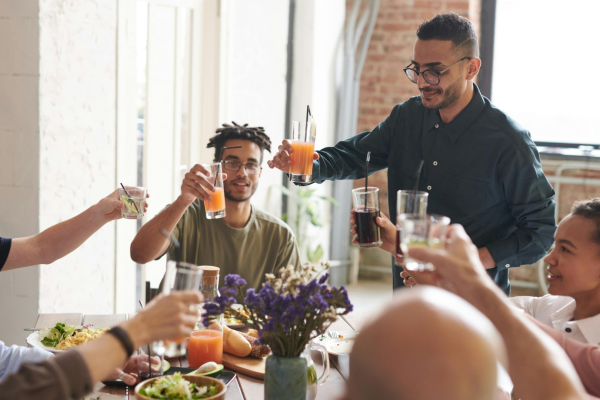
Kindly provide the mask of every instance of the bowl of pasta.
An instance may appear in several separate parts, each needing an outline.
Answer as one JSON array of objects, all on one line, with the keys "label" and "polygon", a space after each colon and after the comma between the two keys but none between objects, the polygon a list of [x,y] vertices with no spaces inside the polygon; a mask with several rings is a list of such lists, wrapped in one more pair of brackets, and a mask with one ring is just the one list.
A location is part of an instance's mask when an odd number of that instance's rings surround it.
[{"label": "bowl of pasta", "polygon": [[81,326],[69,325],[62,323],[58,323],[52,328],[44,328],[38,331],[31,333],[27,338],[27,343],[31,346],[40,348],[55,353],[62,352],[72,348],[77,347],[97,338],[109,330],[109,328],[95,328],[90,325]]}]

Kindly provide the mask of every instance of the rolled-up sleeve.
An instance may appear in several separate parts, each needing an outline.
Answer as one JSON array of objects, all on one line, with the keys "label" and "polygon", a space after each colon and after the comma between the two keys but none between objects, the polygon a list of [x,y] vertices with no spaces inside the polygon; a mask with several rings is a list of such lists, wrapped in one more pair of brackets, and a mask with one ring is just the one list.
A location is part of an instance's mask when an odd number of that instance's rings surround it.
[{"label": "rolled-up sleeve", "polygon": [[0,400],[28,400],[38,399],[51,400],[80,399],[85,395],[91,392],[93,388],[92,380],[86,363],[83,358],[77,350],[71,350],[40,363],[27,363],[22,365],[18,372],[10,375],[0,382]]},{"label": "rolled-up sleeve", "polygon": [[313,163],[313,183],[321,183],[328,180],[360,179],[365,177],[366,157],[368,152],[371,152],[369,167],[370,174],[388,167],[388,159],[390,152],[392,139],[397,128],[398,121],[401,117],[403,105],[399,104],[395,106],[389,116],[371,131],[363,132],[345,140],[339,142],[333,147],[327,147],[317,152],[321,158]]},{"label": "rolled-up sleeve", "polygon": [[486,245],[499,270],[512,266],[516,267],[525,264],[531,264],[536,262],[545,255],[554,242],[554,235],[557,227],[555,221],[555,192],[543,173],[538,152],[533,144],[519,149],[511,159],[504,163],[500,170],[500,178],[511,214],[516,221],[516,228],[508,237],[486,244]]}]

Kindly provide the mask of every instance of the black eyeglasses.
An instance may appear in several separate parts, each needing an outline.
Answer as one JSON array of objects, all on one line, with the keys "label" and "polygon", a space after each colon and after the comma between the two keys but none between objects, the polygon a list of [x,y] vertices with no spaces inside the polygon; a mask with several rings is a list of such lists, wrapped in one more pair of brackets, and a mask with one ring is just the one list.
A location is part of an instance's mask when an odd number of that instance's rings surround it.
[{"label": "black eyeglasses", "polygon": [[223,163],[223,168],[230,171],[235,172],[239,171],[242,166],[244,166],[245,170],[248,175],[254,175],[258,174],[261,168],[258,164],[252,163],[247,163],[243,164],[238,161],[226,160]]},{"label": "black eyeglasses", "polygon": [[433,70],[427,70],[420,72],[410,67],[410,65],[403,69],[410,81],[416,84],[418,79],[420,73],[428,84],[432,85],[438,85],[440,81],[440,75],[449,70],[449,69],[465,60],[469,60],[473,57],[464,57],[456,63],[441,71]]}]

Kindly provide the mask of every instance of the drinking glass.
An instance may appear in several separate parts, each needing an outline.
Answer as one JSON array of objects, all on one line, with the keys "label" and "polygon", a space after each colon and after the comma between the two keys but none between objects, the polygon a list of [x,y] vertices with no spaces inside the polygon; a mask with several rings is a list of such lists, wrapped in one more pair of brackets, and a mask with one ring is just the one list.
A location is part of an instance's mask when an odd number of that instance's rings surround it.
[{"label": "drinking glass", "polygon": [[380,228],[377,224],[375,220],[379,215],[380,211],[379,198],[379,189],[375,187],[369,187],[365,188],[352,189],[353,201],[353,206],[354,216],[356,223],[357,236],[360,247],[376,247],[382,244]]},{"label": "drinking glass", "polygon": [[417,214],[400,214],[398,217],[398,226],[401,233],[400,245],[404,256],[404,260],[403,265],[406,270],[413,271],[423,271],[425,268],[425,264],[411,258],[407,256],[408,249],[418,247],[428,247],[429,221],[427,218]]},{"label": "drinking glass", "polygon": [[121,216],[125,219],[140,219],[143,217],[146,198],[147,190],[146,188],[134,186],[125,186],[126,192],[123,188],[119,188],[119,194],[120,200],[124,205],[121,210]]},{"label": "drinking glass", "polygon": [[[427,211],[428,192],[409,190],[399,190],[397,193],[397,220],[396,229],[397,227],[396,247],[395,264],[401,267],[404,263],[404,258],[401,246],[401,241],[402,233],[400,229],[400,225],[398,221],[398,217],[402,214],[416,214],[425,218]],[[416,207],[415,204],[415,198],[416,200]]]},{"label": "drinking glass", "polygon": [[[188,361],[191,368],[198,368],[202,365],[211,361],[222,365],[223,345],[223,331],[222,327],[223,321],[223,315],[221,314],[208,326],[204,326],[201,317],[198,321],[195,329],[190,336],[189,342]],[[201,311],[204,312],[204,304],[212,302],[219,294],[218,287],[220,268],[213,266],[200,266],[203,272],[200,289],[204,297],[204,301],[200,306]]]},{"label": "drinking glass", "polygon": [[138,350],[138,354],[135,359],[136,361],[138,377],[140,381],[142,381],[164,375],[164,356],[156,354],[153,350],[151,346],[149,346],[142,347]]},{"label": "drinking glass", "polygon": [[[167,261],[167,268],[163,283],[162,294],[167,295],[174,291],[199,290],[200,284],[202,277],[202,268],[188,263],[183,262]],[[165,341],[158,341],[153,343],[153,350],[159,355],[163,355],[169,357],[173,357],[182,356],[186,354],[187,345],[185,336]],[[190,304],[190,309],[194,308],[197,309],[198,305],[194,304]]]},{"label": "drinking glass", "polygon": [[218,162],[207,166],[211,173],[208,178],[213,184],[215,188],[215,192],[207,191],[213,200],[208,201],[204,201],[207,219],[216,219],[226,217],[225,200],[223,183],[222,166],[220,162]]},{"label": "drinking glass", "polygon": [[292,182],[305,183],[310,183],[312,179],[313,159],[316,135],[316,124],[312,122],[305,122],[293,121],[292,128],[292,145],[293,151],[290,156],[291,161],[290,170],[290,179]]},{"label": "drinking glass", "polygon": [[[428,220],[428,247],[435,249],[444,249],[447,237],[447,233],[450,222],[450,218],[448,217],[436,214],[432,214],[427,216]],[[424,264],[424,269],[429,270],[435,270],[434,266],[430,263]]]}]

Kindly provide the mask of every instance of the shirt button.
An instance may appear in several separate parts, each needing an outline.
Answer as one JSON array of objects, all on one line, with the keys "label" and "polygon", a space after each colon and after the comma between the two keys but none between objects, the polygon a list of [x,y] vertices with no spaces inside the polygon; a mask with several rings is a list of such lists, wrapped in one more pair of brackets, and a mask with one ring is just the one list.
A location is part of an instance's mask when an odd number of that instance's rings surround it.
[{"label": "shirt button", "polygon": [[431,190],[433,188],[431,186],[427,186],[427,190]]},{"label": "shirt button", "polygon": [[434,161],[433,164],[435,166],[439,165],[438,164],[437,161]]},{"label": "shirt button", "polygon": [[569,333],[573,330],[571,328],[567,328],[564,330],[568,333]]},{"label": "shirt button", "polygon": [[435,124],[435,128],[439,128],[439,124]]},{"label": "shirt button", "polygon": [[510,264],[506,264],[506,268],[509,268],[510,266]]}]

